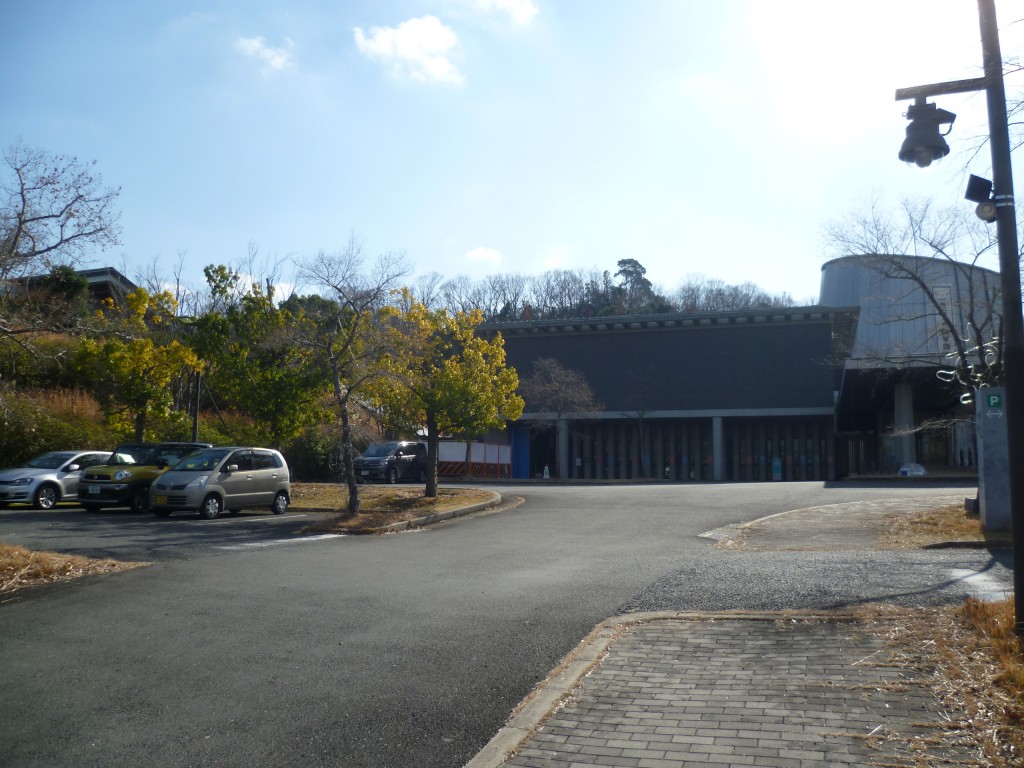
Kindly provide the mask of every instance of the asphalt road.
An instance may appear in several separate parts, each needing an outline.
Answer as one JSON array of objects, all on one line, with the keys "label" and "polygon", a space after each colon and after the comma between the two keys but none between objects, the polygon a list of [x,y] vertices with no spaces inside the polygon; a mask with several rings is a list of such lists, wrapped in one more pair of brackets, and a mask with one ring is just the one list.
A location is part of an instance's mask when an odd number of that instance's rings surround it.
[{"label": "asphalt road", "polygon": [[[970,589],[956,572],[981,571],[1009,583],[1007,567],[984,551],[889,553],[740,553],[717,550],[700,532],[790,509],[905,494],[949,494],[949,487],[823,487],[818,484],[500,488],[501,493],[526,498],[518,509],[466,518],[410,533],[304,541],[278,535],[288,523],[213,521],[162,529],[163,520],[136,520],[147,553],[175,550],[150,567],[38,592],[0,607],[0,752],[5,766],[463,766],[501,726],[513,708],[598,622],[623,610],[823,607],[879,598],[907,604],[960,600]],[[30,539],[29,523],[8,527],[10,510],[0,517],[0,541],[13,529]],[[77,536],[52,520],[44,531],[51,542]],[[228,550],[210,532],[236,539]],[[176,539],[172,547],[154,544],[162,535]]]},{"label": "asphalt road", "polygon": [[244,511],[236,516],[226,515],[214,520],[205,520],[194,514],[176,514],[169,518],[157,518],[151,513],[134,513],[127,509],[108,509],[90,514],[78,507],[61,507],[47,511],[37,511],[22,506],[0,511],[0,541],[36,550],[56,551],[99,558],[112,558],[125,561],[159,561],[199,557],[262,544],[283,537],[290,537],[321,516],[292,510],[283,515],[274,515],[267,511]]}]

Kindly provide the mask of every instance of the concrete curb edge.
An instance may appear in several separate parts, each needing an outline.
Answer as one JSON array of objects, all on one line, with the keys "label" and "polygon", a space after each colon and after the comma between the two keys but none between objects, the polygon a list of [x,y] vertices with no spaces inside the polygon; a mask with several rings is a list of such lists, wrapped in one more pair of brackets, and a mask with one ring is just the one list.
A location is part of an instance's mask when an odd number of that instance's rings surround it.
[{"label": "concrete curb edge", "polygon": [[380,529],[383,533],[404,531],[412,528],[424,527],[431,524],[481,511],[500,505],[503,497],[497,492],[490,492],[491,498],[484,502],[460,508],[432,514],[406,521],[391,524]]}]

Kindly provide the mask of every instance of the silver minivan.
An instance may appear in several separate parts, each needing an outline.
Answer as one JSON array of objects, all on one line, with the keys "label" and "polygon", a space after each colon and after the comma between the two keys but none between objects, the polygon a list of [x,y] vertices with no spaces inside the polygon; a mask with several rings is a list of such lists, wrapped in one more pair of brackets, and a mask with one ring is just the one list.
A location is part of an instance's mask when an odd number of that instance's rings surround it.
[{"label": "silver minivan", "polygon": [[275,514],[283,514],[287,509],[290,499],[289,471],[283,456],[277,450],[249,447],[214,447],[197,452],[183,459],[155,480],[150,488],[150,506],[158,517],[166,517],[175,511],[196,511],[205,519],[215,519],[224,511],[234,514],[244,508],[268,508]]}]

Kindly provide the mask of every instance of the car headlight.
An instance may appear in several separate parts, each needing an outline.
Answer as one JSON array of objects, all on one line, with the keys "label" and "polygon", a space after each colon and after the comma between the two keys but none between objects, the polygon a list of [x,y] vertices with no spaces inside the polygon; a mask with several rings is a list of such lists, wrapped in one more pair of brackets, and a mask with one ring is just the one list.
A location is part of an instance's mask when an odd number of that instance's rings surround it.
[{"label": "car headlight", "polygon": [[9,484],[13,485],[22,486],[31,484],[33,482],[33,478],[29,477],[22,477],[14,480]]},{"label": "car headlight", "polygon": [[207,482],[209,475],[202,475],[189,482],[186,486],[186,488],[200,488],[205,486]]},{"label": "car headlight", "polygon": [[127,470],[120,470],[115,473],[113,480],[118,481],[126,480],[132,477],[132,473]]}]

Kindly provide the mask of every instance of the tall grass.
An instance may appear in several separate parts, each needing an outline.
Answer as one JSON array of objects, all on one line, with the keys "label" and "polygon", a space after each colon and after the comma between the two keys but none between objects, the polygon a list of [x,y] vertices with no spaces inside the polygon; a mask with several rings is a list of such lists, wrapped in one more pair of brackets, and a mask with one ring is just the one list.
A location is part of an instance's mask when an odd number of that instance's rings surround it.
[{"label": "tall grass", "polygon": [[961,609],[961,615],[982,641],[989,645],[998,660],[1001,672],[996,682],[1014,696],[1018,703],[1024,704],[1024,653],[1022,653],[1021,643],[1015,632],[1013,598],[1008,598],[1002,601],[990,602],[968,598]]}]

